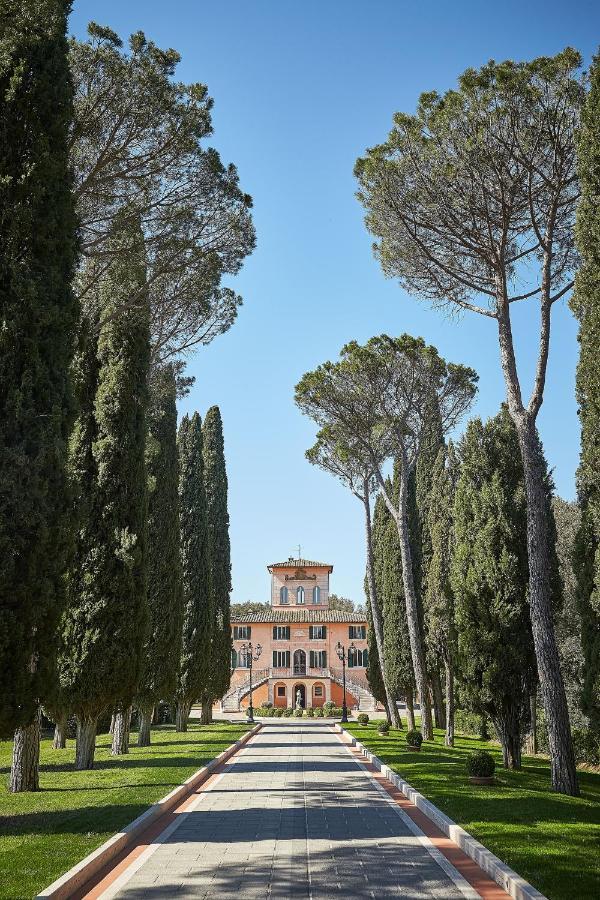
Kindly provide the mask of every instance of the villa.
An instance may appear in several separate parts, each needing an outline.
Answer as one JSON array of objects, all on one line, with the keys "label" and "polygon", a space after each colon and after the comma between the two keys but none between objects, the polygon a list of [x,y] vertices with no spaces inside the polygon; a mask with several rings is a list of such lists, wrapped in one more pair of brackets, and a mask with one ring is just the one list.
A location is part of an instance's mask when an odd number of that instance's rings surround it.
[{"label": "villa", "polygon": [[346,650],[346,700],[348,707],[363,710],[375,710],[376,703],[370,692],[366,676],[368,657],[366,616],[360,613],[329,609],[329,578],[334,568],[331,564],[290,557],[287,561],[271,564],[267,568],[271,576],[270,609],[261,612],[232,617],[232,675],[229,692],[221,700],[222,711],[237,711],[248,706],[250,684],[247,647],[251,642],[255,657],[258,644],[261,648],[259,659],[253,660],[252,682],[254,707],[267,703],[281,707],[318,707],[330,700],[340,707],[343,699],[343,673],[338,651],[340,645]]}]

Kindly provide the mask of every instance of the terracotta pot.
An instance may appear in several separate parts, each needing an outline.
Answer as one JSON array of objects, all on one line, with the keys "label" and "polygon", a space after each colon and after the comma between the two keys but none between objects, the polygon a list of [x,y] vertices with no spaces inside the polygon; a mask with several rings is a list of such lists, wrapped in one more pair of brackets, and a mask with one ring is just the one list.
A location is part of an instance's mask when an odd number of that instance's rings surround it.
[{"label": "terracotta pot", "polygon": [[493,784],[495,780],[494,776],[469,776],[469,780],[472,784],[481,785],[489,785]]}]

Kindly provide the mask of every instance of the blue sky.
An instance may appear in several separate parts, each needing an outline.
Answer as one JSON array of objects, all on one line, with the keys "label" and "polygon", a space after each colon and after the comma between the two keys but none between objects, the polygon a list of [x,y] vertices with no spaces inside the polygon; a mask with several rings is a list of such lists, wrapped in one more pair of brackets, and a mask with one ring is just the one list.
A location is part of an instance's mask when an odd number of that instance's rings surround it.
[{"label": "blue sky", "polygon": [[[588,61],[600,40],[600,6],[590,0],[475,2],[352,0],[170,0],[75,0],[70,30],[81,37],[90,18],[115,29],[122,37],[141,29],[161,47],[174,46],[182,55],[178,78],[206,83],[215,102],[213,146],[239,169],[241,186],[253,196],[258,245],[233,285],[245,300],[235,327],[190,359],[188,370],[197,381],[180,412],[219,405],[223,416],[229,479],[234,601],[269,599],[266,565],[295,553],[333,563],[332,591],[362,601],[364,536],[360,505],[339,483],[306,463],[303,451],[313,443],[314,427],[293,406],[293,389],[303,372],[334,356],[348,339],[364,340],[380,332],[420,334],[450,360],[474,366],[481,378],[475,413],[484,417],[495,414],[504,396],[493,321],[470,315],[457,321],[427,307],[384,278],[371,252],[371,240],[364,227],[352,172],[355,158],[387,135],[394,110],[413,111],[421,91],[453,87],[458,73],[491,59],[521,59],[556,53],[568,44],[579,48]],[[553,334],[546,397],[538,422],[560,495],[573,499],[579,437],[573,377],[577,358],[576,325],[564,301],[553,313]],[[532,367],[536,322],[534,309],[521,308],[515,318],[520,362],[526,384]]]}]

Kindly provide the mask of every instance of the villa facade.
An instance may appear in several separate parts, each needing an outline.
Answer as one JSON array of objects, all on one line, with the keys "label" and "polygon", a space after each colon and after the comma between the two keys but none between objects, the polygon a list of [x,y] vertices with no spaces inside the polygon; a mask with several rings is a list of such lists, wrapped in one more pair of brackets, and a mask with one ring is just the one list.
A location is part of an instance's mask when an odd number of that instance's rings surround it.
[{"label": "villa facade", "polygon": [[248,659],[243,646],[251,642],[254,648],[261,646],[261,656],[253,662],[253,703],[256,708],[266,702],[282,707],[293,707],[299,700],[302,707],[319,707],[329,700],[341,707],[343,697],[342,682],[342,664],[335,649],[339,642],[346,650],[346,701],[348,706],[366,710],[375,708],[375,702],[369,690],[366,673],[368,659],[366,618],[364,614],[329,609],[329,581],[333,565],[304,559],[290,558],[283,562],[270,564],[267,568],[271,578],[270,609],[261,612],[232,617],[232,677],[229,691],[222,700],[222,710],[236,711],[247,706],[249,701],[249,682]]}]

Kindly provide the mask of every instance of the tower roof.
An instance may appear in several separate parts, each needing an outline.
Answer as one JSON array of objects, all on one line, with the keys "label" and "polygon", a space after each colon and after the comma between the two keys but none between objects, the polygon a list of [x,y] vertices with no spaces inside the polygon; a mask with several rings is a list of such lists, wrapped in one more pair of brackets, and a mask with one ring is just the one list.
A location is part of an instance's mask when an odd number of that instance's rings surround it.
[{"label": "tower roof", "polygon": [[330,573],[334,570],[332,564],[309,560],[302,558],[297,558],[289,557],[286,561],[273,563],[267,566],[269,573],[274,569],[283,568],[292,568],[296,569],[301,568],[326,568]]}]

